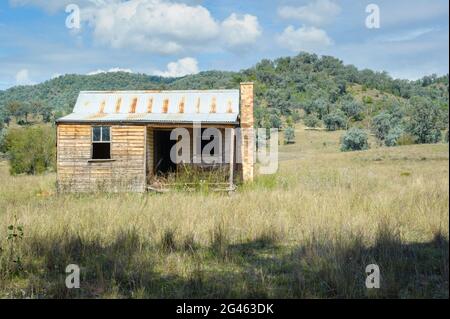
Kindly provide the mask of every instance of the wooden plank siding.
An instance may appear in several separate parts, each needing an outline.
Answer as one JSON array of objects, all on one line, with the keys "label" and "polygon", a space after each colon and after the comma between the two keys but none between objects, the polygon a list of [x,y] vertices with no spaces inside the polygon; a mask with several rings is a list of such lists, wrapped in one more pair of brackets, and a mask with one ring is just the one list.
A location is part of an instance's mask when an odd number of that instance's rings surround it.
[{"label": "wooden plank siding", "polygon": [[146,188],[146,154],[145,150],[146,136],[146,126],[131,125],[133,126],[111,125],[111,160],[99,161],[91,161],[91,139],[92,125],[60,124],[57,129],[57,143],[58,147],[57,160],[57,172],[58,190],[64,192],[76,192],[111,191],[116,192],[125,191],[144,192]]},{"label": "wooden plank siding", "polygon": [[[156,130],[166,130],[181,126],[163,127],[158,125],[104,124],[111,127],[111,160],[92,160],[92,124],[57,124],[57,178],[58,192],[93,192],[97,191],[118,192],[145,192],[147,188],[147,183],[151,183],[154,176],[155,153],[154,146],[154,136]],[[225,149],[230,149],[230,136],[226,136],[225,131],[228,126],[219,127],[222,137],[222,166],[228,167],[230,158],[225,156]],[[192,126],[185,126],[190,135],[190,156],[193,161],[194,148],[193,133]],[[234,147],[234,173],[235,179],[239,176],[238,171],[242,170],[241,164],[236,163],[236,147]],[[191,164],[202,166],[209,166],[204,164]]]}]

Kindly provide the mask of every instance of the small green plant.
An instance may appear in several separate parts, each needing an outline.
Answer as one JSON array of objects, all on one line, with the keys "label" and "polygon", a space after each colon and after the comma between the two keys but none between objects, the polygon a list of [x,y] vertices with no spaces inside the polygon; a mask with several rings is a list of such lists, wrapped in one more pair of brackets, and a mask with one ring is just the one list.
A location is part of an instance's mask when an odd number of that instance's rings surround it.
[{"label": "small green plant", "polygon": [[410,145],[415,144],[415,138],[411,135],[407,133],[403,133],[397,140],[397,141],[396,145],[399,146]]},{"label": "small green plant", "polygon": [[293,127],[287,127],[285,131],[284,132],[284,143],[287,144],[294,144],[295,142],[295,131]]},{"label": "small green plant", "polygon": [[194,234],[193,236],[192,234],[186,236],[183,241],[183,247],[184,251],[191,252],[195,252],[198,248],[198,246],[195,240]]},{"label": "small green plant", "polygon": [[363,98],[363,102],[366,104],[372,104],[373,102],[373,98],[370,96],[364,96]]},{"label": "small green plant", "polygon": [[214,255],[215,255],[223,260],[225,260],[228,256],[228,250],[229,240],[226,232],[223,223],[220,223],[212,230],[211,235],[211,249]]},{"label": "small green plant", "polygon": [[163,235],[161,239],[161,247],[164,252],[169,253],[176,251],[177,247],[176,241],[175,238],[175,231],[171,229],[167,229],[163,234]]},{"label": "small green plant", "polygon": [[10,270],[11,274],[12,273],[19,271],[23,269],[22,264],[22,260],[21,255],[18,248],[19,243],[24,237],[24,233],[23,226],[19,224],[16,216],[14,216],[14,220],[13,224],[8,225],[7,230],[7,234],[8,248],[9,250],[8,255]]}]

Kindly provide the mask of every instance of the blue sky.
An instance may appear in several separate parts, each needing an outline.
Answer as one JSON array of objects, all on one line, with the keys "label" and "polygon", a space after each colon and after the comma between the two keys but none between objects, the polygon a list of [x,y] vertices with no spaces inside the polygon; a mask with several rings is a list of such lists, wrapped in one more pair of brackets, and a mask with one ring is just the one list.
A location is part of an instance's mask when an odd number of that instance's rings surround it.
[{"label": "blue sky", "polygon": [[[0,4],[0,90],[16,85],[38,83],[59,75],[69,73],[90,74],[105,71],[122,70],[167,76],[178,76],[206,70],[238,70],[252,66],[261,59],[292,55],[305,51],[334,56],[358,67],[390,72],[393,77],[415,79],[427,74],[436,73],[440,75],[448,73],[449,42],[448,0],[282,0],[278,1],[194,0],[3,0]],[[380,28],[367,28],[365,22],[368,15],[365,8],[370,4],[376,4],[380,10]],[[68,4],[76,4],[80,11],[80,28],[68,28],[65,23],[68,15],[65,11]]]}]

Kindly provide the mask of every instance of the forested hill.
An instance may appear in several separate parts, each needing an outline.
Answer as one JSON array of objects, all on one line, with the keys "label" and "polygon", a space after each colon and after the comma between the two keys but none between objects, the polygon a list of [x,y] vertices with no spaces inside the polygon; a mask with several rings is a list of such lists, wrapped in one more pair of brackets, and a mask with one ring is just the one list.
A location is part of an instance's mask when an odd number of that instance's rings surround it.
[{"label": "forested hill", "polygon": [[73,107],[79,92],[83,90],[110,90],[117,89],[130,90],[151,89],[158,88],[174,80],[140,74],[136,74],[120,72],[114,73],[102,73],[94,75],[81,75],[71,74],[58,77],[36,85],[26,86],[16,86],[5,91],[0,91],[0,108],[8,107],[8,103],[14,102],[25,103],[35,103],[39,102],[49,107],[53,110],[58,111],[69,112]]},{"label": "forested hill", "polygon": [[297,56],[281,58],[274,60],[263,60],[254,67],[238,72],[209,71],[180,78],[166,78],[121,72],[92,75],[65,75],[33,86],[18,86],[0,92],[0,121],[7,124],[13,118],[22,118],[27,122],[28,115],[40,112],[43,118],[49,121],[72,110],[78,94],[82,90],[133,90],[156,89],[192,89],[237,88],[240,81],[255,81],[255,98],[257,123],[261,126],[283,126],[286,121],[297,121],[302,117],[310,117],[311,123],[323,121],[327,115],[338,113],[343,114],[353,123],[364,122],[384,111],[394,113],[407,112],[411,100],[439,108],[442,129],[446,125],[448,113],[448,101],[449,87],[448,76],[438,77],[433,74],[416,81],[393,79],[387,73],[368,70],[359,70],[352,65],[345,65],[338,59],[326,56],[320,57],[313,54],[302,53]]}]

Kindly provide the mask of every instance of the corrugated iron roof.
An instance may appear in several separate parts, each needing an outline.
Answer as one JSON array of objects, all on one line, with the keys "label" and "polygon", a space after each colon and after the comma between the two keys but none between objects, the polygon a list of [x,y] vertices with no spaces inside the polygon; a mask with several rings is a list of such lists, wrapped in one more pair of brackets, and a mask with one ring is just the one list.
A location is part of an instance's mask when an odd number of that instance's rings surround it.
[{"label": "corrugated iron roof", "polygon": [[79,95],[73,113],[57,120],[57,122],[137,122],[160,123],[189,123],[196,122],[219,123],[237,123],[239,111],[239,90],[192,90],[187,91],[82,91]]}]

